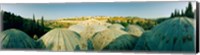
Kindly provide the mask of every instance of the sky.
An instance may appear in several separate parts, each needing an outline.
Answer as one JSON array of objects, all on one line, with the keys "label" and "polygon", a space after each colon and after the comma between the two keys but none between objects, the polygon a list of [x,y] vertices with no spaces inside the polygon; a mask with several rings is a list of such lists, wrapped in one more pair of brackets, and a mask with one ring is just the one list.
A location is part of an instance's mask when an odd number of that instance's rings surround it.
[{"label": "sky", "polygon": [[[88,3],[31,3],[27,3],[9,4],[5,4],[7,3],[1,4],[1,10],[7,11],[26,18],[32,18],[34,13],[36,19],[40,19],[42,15],[43,17],[44,15],[44,19],[53,20],[60,18],[74,17],[81,16],[135,16],[145,18],[152,18],[165,17],[169,17],[172,12],[176,9],[182,10],[180,9],[183,9],[184,11],[188,4],[188,2],[106,2],[102,3],[98,2],[94,3],[96,2],[90,3],[92,2]],[[195,3],[193,2],[192,1],[193,9],[196,9],[194,8]]]}]

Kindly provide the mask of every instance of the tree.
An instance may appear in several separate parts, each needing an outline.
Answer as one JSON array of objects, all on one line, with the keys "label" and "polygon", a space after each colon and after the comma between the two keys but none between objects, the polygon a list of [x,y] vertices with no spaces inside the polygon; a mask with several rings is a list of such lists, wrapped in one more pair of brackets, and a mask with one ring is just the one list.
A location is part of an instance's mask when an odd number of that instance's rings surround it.
[{"label": "tree", "polygon": [[32,34],[35,35],[36,31],[36,26],[35,15],[33,13],[33,20],[32,21],[34,22],[31,23],[32,27]]},{"label": "tree", "polygon": [[174,13],[171,13],[171,16],[169,17],[173,18],[174,17]]},{"label": "tree", "polygon": [[44,17],[42,16],[41,20],[42,32],[44,32]]},{"label": "tree", "polygon": [[33,13],[33,22],[35,23],[36,22],[35,19],[35,15]]},{"label": "tree", "polygon": [[180,14],[179,10],[175,9],[175,16],[174,14],[175,17],[180,16]]},{"label": "tree", "polygon": [[179,13],[179,9],[177,12],[177,16],[181,16],[180,11]]},{"label": "tree", "polygon": [[[34,13],[32,17],[33,18],[26,18],[19,16],[21,15],[16,15],[13,13],[8,12],[4,11],[1,11],[2,17],[3,22],[2,20],[3,25],[2,28],[3,28],[2,31],[12,28],[18,29],[21,30],[26,33],[33,38],[34,35],[38,35],[36,36],[40,37],[46,33],[44,32],[46,32],[51,29],[49,28],[44,26],[42,27],[39,23],[38,25],[38,21],[36,22]],[[43,30],[45,29],[45,30],[43,33],[42,30]]]},{"label": "tree", "polygon": [[129,25],[130,23],[130,19],[127,19],[126,21]]},{"label": "tree", "polygon": [[194,18],[194,12],[192,11],[193,9],[192,10],[192,6],[191,2],[188,3],[188,7],[186,7],[185,13],[182,9],[180,14],[179,10],[175,9],[174,13],[171,13],[171,17],[170,15],[171,18],[176,17],[183,16],[191,18]]},{"label": "tree", "polygon": [[185,16],[185,14],[183,10],[181,10],[181,16]]},{"label": "tree", "polygon": [[42,27],[44,27],[44,17],[42,15],[41,22]]},{"label": "tree", "polygon": [[194,18],[194,14],[192,10],[193,10],[192,7],[192,5],[190,1],[188,4],[188,7],[186,8],[185,15],[186,16],[190,18]]},{"label": "tree", "polygon": [[111,22],[110,18],[109,20],[108,18],[107,22]]},{"label": "tree", "polygon": [[129,24],[125,22],[120,22],[121,25],[125,27],[127,27]]}]

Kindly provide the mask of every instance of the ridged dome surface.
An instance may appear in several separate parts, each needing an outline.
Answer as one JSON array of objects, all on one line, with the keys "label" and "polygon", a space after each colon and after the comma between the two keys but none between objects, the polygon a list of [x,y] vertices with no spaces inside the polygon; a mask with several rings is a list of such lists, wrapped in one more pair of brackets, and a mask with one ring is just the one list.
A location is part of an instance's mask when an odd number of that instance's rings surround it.
[{"label": "ridged dome surface", "polygon": [[36,48],[36,44],[34,40],[31,38],[25,33],[19,30],[15,29],[9,29],[7,30],[6,30],[2,32],[1,31],[0,38],[1,48],[6,49],[32,49]]},{"label": "ridged dome surface", "polygon": [[128,25],[128,28],[127,26],[126,31],[130,34],[134,35],[138,37],[140,37],[144,31],[145,30],[141,27],[137,25]]},{"label": "ridged dome surface", "polygon": [[145,31],[139,38],[136,45],[135,46],[134,50],[140,51],[149,50],[149,46],[147,44],[147,39],[151,38],[152,36],[152,35],[151,31]]},{"label": "ridged dome surface", "polygon": [[147,43],[149,47],[150,50],[161,51],[193,51],[195,50],[194,45],[194,36],[195,38],[194,34],[196,33],[194,33],[195,27],[194,29],[194,24],[191,19],[184,17],[178,17],[174,18],[167,20],[156,26],[151,30],[152,33],[152,37],[148,39],[147,38]]},{"label": "ridged dome surface", "polygon": [[93,42],[94,50],[99,50],[97,51],[101,50],[111,42],[117,38],[118,37],[124,34],[127,34],[127,32],[121,30],[115,29],[108,29],[104,30],[100,32],[98,32],[92,37],[93,41],[91,42]]},{"label": "ridged dome surface", "polygon": [[109,25],[111,24],[101,21],[100,21],[93,19],[88,19],[90,20],[83,21],[75,25],[69,27],[69,29],[77,32],[78,33],[80,33],[84,31],[87,31],[88,28],[93,28],[91,29],[95,32],[98,32],[106,29],[108,25]]},{"label": "ridged dome surface", "polygon": [[133,50],[137,42],[138,39],[139,38],[130,34],[125,34],[120,36],[114,40],[109,44],[105,47],[102,49],[105,51],[129,51]]},{"label": "ridged dome surface", "polygon": [[76,32],[63,28],[57,28],[55,29],[54,29],[45,34],[45,35],[41,37],[42,38],[38,40],[41,40],[43,42],[46,48],[46,49],[56,51],[74,51],[77,45],[79,45],[79,42],[80,38],[79,34],[76,33]]}]

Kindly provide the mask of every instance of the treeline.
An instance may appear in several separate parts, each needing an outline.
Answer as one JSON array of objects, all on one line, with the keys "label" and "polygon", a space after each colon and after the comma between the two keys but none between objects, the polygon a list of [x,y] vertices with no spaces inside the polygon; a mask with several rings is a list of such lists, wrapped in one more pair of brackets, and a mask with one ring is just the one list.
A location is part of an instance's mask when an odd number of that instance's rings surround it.
[{"label": "treeline", "polygon": [[156,20],[146,19],[141,18],[137,17],[113,17],[115,18],[111,18],[106,21],[109,23],[113,23],[111,24],[117,23],[123,25],[125,27],[129,26],[127,25],[133,25],[131,24],[135,25],[138,25],[144,28],[144,30],[149,30],[154,27],[154,26],[158,24]]},{"label": "treeline", "polygon": [[45,22],[44,26],[51,28],[49,29],[60,28],[67,28],[72,25],[74,25],[74,23],[61,22],[55,21],[49,21]]},{"label": "treeline", "polygon": [[185,11],[183,10],[182,9],[180,13],[180,10],[176,9],[175,8],[174,12],[172,12],[170,17],[160,18],[156,20],[158,24],[159,23],[160,23],[166,20],[171,19],[175,17],[186,17],[190,18],[195,19],[194,17],[195,13],[192,11],[193,9],[191,2],[189,2],[187,7],[186,7]]},{"label": "treeline", "polygon": [[42,16],[41,20],[35,20],[35,18],[34,14],[32,19],[30,18],[24,18],[18,15],[16,15],[13,13],[7,12],[5,11],[1,11],[2,16],[3,20],[2,22],[3,24],[3,28],[2,26],[3,31],[9,29],[13,28],[18,29],[23,31],[33,38],[37,38],[35,39],[39,38],[48,31],[51,30],[49,28],[44,26],[44,19]]},{"label": "treeline", "polygon": [[178,17],[183,17],[194,18],[194,12],[191,10],[193,10],[191,2],[188,3],[188,8],[187,6],[184,12],[182,9],[180,13],[180,10],[175,9],[175,11],[171,13],[171,17],[170,15],[171,18]]}]

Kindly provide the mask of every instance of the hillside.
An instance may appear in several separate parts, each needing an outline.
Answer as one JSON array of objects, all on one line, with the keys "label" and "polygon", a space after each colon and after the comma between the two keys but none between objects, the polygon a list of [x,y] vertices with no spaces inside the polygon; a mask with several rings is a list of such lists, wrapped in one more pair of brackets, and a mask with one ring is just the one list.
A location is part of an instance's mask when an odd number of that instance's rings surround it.
[{"label": "hillside", "polygon": [[61,18],[53,21],[49,21],[45,22],[45,26],[47,26],[51,28],[56,28],[63,27],[67,28],[71,25],[72,25],[82,22],[86,20],[93,19],[95,19],[99,21],[107,22],[112,24],[117,23],[118,23],[124,26],[125,27],[130,24],[135,24],[141,26],[146,30],[148,30],[155,26],[157,23],[157,21],[152,19],[146,19],[138,17],[124,17],[120,16],[116,17],[118,16],[113,17],[107,16],[91,16],[87,17],[86,15],[86,17],[82,16],[82,17],[65,18]]}]

